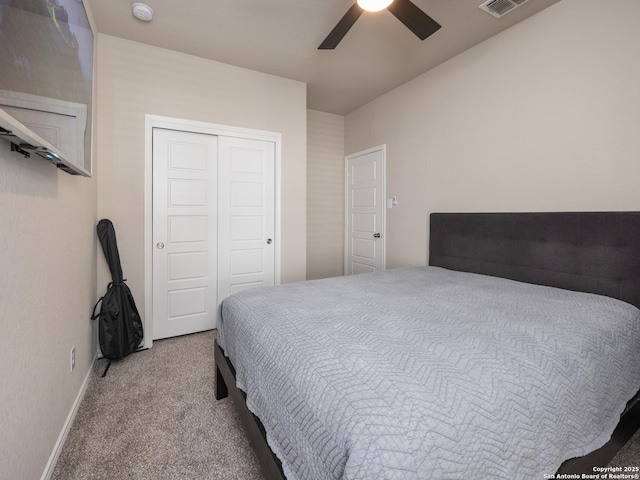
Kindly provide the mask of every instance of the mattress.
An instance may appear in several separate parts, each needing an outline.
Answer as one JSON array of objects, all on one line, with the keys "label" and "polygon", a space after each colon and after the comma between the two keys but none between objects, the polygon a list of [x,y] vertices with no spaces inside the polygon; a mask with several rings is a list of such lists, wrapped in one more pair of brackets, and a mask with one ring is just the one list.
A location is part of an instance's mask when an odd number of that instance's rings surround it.
[{"label": "mattress", "polygon": [[591,452],[608,441],[628,400],[640,389],[640,310],[626,303],[611,298],[433,267],[415,267],[242,291],[224,300],[220,308],[218,342],[235,367],[238,387],[246,393],[247,407],[263,421],[269,445],[280,460],[288,480],[367,479],[524,479],[553,474],[565,460]]}]

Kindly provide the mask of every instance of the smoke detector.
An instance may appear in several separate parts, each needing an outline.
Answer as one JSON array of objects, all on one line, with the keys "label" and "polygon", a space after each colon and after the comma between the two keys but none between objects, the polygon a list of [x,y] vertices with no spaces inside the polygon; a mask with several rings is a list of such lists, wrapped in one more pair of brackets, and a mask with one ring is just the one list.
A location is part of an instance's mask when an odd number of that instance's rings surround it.
[{"label": "smoke detector", "polygon": [[136,2],[132,4],[133,15],[137,18],[143,21],[147,22],[152,20],[154,12],[152,8],[147,5],[143,3]]},{"label": "smoke detector", "polygon": [[506,14],[510,12],[521,5],[527,2],[529,0],[489,0],[478,7],[481,8],[480,9],[489,13],[495,17],[499,18]]}]

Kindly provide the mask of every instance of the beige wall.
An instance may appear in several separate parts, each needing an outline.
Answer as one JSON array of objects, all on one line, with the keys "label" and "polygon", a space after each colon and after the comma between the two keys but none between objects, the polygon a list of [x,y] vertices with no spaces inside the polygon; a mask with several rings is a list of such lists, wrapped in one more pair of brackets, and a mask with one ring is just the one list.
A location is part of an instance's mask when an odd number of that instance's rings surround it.
[{"label": "beige wall", "polygon": [[[144,315],[144,202],[145,114],[151,114],[282,133],[282,283],[304,280],[306,273],[306,84],[105,35],[99,35],[98,64],[98,79],[100,86],[97,106],[100,129],[98,133],[98,153],[101,161],[98,188],[98,216],[112,219],[116,230],[124,272],[142,315]],[[98,287],[106,286],[108,279],[105,267],[99,266]]]},{"label": "beige wall", "polygon": [[[89,318],[96,298],[96,180],[65,174],[40,157],[25,158],[9,151],[9,143],[0,139],[0,479],[37,479],[41,477],[60,433],[89,370],[96,348],[94,324]],[[73,373],[69,372],[69,352],[76,345],[76,366]]]},{"label": "beige wall", "polygon": [[309,110],[307,114],[307,279],[315,279],[343,275],[344,267],[344,196],[345,192],[344,133],[344,116]]},{"label": "beige wall", "polygon": [[387,267],[423,264],[427,261],[427,226],[429,213],[437,211],[515,211],[640,210],[640,88],[640,63],[638,59],[640,4],[637,0],[616,0],[614,8],[604,8],[597,0],[564,0],[346,116],[345,152],[349,153],[383,143],[387,144],[387,197],[398,195],[399,206],[387,211]]}]

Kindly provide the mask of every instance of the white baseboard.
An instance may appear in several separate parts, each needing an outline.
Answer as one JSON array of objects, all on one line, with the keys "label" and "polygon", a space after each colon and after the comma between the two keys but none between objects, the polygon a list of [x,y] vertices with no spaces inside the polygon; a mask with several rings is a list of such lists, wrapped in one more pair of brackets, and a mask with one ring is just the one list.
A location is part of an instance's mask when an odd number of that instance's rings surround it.
[{"label": "white baseboard", "polygon": [[84,397],[97,358],[97,354],[93,360],[79,392],[70,411],[57,440],[48,462],[42,475],[41,480],[49,480],[52,474],[69,432],[75,418],[80,405]]}]

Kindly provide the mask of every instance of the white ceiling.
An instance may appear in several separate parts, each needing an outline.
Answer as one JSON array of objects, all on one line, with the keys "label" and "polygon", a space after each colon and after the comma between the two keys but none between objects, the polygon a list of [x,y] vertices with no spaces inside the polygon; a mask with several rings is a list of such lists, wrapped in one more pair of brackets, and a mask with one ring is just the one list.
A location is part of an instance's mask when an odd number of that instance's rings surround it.
[{"label": "white ceiling", "polygon": [[343,115],[406,82],[471,47],[555,3],[560,0],[531,0],[499,19],[479,9],[482,0],[412,0],[415,4],[442,25],[441,29],[422,42],[388,11],[363,14],[335,50],[317,50],[318,46],[351,6],[355,0],[144,0],[155,12],[153,22],[145,23],[133,17],[130,0],[88,0],[98,32],[206,58],[307,83],[308,108]]}]

